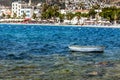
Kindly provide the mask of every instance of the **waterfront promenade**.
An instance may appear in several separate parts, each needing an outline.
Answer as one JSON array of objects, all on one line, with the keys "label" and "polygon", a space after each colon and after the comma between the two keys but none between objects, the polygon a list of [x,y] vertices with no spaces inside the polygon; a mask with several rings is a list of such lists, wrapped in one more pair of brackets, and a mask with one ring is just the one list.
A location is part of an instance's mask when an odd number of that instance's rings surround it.
[{"label": "waterfront promenade", "polygon": [[48,26],[58,26],[71,27],[90,27],[103,28],[120,28],[120,24],[114,25],[78,25],[70,24],[72,25],[58,23],[51,23],[53,24],[49,23],[45,24],[46,23],[0,23],[1,24],[14,25],[40,25],[45,26],[43,25]]}]

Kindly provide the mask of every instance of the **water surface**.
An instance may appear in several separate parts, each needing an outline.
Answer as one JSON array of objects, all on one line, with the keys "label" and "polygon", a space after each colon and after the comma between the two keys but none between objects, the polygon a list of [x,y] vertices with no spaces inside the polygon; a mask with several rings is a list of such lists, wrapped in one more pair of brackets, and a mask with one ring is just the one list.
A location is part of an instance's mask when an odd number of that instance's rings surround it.
[{"label": "water surface", "polygon": [[[5,71],[1,70],[3,72],[10,70],[14,72],[15,71],[19,72],[19,69],[26,68],[30,68],[31,70],[27,70],[31,73],[30,75],[34,77],[34,75],[33,74],[37,74],[37,73],[34,73],[36,71],[38,72],[37,76],[38,78],[45,79],[51,80],[56,79],[61,73],[61,77],[57,79],[62,79],[63,74],[67,73],[69,74],[65,76],[63,76],[67,78],[62,80],[66,80],[70,77],[68,76],[74,75],[74,77],[71,77],[71,80],[74,78],[77,79],[84,79],[84,77],[79,77],[77,76],[82,76],[86,73],[87,69],[91,69],[92,68],[88,68],[82,69],[82,67],[87,65],[90,64],[94,64],[105,61],[119,61],[120,59],[120,29],[112,28],[100,28],[80,27],[76,27],[54,26],[34,25],[16,25],[0,24],[0,58],[1,62],[0,62],[4,67]],[[89,53],[71,52],[68,47],[70,45],[93,46],[102,46],[106,47],[104,53]],[[16,78],[12,73],[11,75],[11,79]],[[25,78],[22,74],[21,76],[22,79]],[[23,72],[24,70],[22,71],[25,75],[26,74],[28,73]],[[56,73],[55,77],[52,76]],[[0,76],[6,76],[4,75],[0,74],[2,75]],[[23,66],[27,66],[28,67],[23,67]],[[14,67],[16,70],[13,70]],[[30,71],[32,71],[33,69],[33,73]],[[51,73],[51,75],[49,74],[47,73]],[[102,70],[101,68],[98,69]],[[17,66],[18,70],[16,68]],[[1,69],[3,68],[2,66]],[[5,77],[8,78],[10,77]]]}]

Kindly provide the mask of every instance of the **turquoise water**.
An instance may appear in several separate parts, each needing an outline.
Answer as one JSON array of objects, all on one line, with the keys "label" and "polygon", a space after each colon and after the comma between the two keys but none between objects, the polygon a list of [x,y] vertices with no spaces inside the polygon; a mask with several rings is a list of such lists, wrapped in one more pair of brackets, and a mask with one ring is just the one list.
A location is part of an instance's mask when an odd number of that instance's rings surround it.
[{"label": "turquoise water", "polygon": [[[59,26],[54,26],[34,25],[20,25],[4,24],[0,24],[0,66],[0,71],[4,73],[0,74],[0,79],[9,79],[13,80],[13,78],[17,79],[19,78],[23,80],[26,77],[30,79],[37,80],[74,80],[72,79],[79,80],[93,80],[88,77],[86,78],[84,74],[92,70],[94,71],[98,71],[102,73],[102,71],[106,70],[106,73],[103,75],[107,74],[107,78],[106,76],[96,76],[93,78],[100,80],[105,80],[109,78],[109,73],[111,74],[115,73],[111,71],[112,72],[107,72],[107,70],[110,71],[111,68],[101,67],[95,67],[96,63],[107,61],[119,61],[120,59],[120,29],[110,28],[99,28],[79,27],[73,27],[67,26],[69,27]],[[105,50],[104,53],[89,53],[71,52],[68,47],[70,45],[80,45],[85,46],[89,45],[90,46],[105,46]],[[30,76],[26,76],[29,72]],[[88,66],[92,66],[90,67],[88,69]],[[27,74],[23,75],[22,73]],[[36,79],[33,78],[38,78]]]}]

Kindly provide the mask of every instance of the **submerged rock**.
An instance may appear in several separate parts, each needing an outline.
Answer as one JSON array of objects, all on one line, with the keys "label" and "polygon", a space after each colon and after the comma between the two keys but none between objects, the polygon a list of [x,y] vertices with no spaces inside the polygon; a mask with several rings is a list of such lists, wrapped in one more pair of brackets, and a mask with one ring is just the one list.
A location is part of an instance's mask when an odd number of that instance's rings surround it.
[{"label": "submerged rock", "polygon": [[114,65],[114,63],[107,61],[109,62],[105,61],[104,62],[100,62],[96,64],[96,66],[107,67],[113,67]]},{"label": "submerged rock", "polygon": [[15,59],[16,57],[16,55],[11,53],[11,54],[6,55],[6,59]]},{"label": "submerged rock", "polygon": [[93,71],[86,74],[89,76],[96,76],[100,74],[96,71]]},{"label": "submerged rock", "polygon": [[16,60],[27,59],[32,59],[32,58],[29,54],[23,53],[18,54],[12,53],[8,54],[5,56],[5,59],[12,59]]}]

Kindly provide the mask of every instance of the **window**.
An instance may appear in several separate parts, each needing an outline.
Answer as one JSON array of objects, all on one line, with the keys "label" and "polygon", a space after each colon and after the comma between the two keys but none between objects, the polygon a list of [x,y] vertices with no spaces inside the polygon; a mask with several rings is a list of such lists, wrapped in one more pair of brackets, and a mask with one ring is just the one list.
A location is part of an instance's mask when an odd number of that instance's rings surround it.
[{"label": "window", "polygon": [[24,13],[24,11],[21,11],[21,13]]},{"label": "window", "polygon": [[30,15],[27,15],[28,18]]},{"label": "window", "polygon": [[28,13],[31,11],[26,11]]}]

